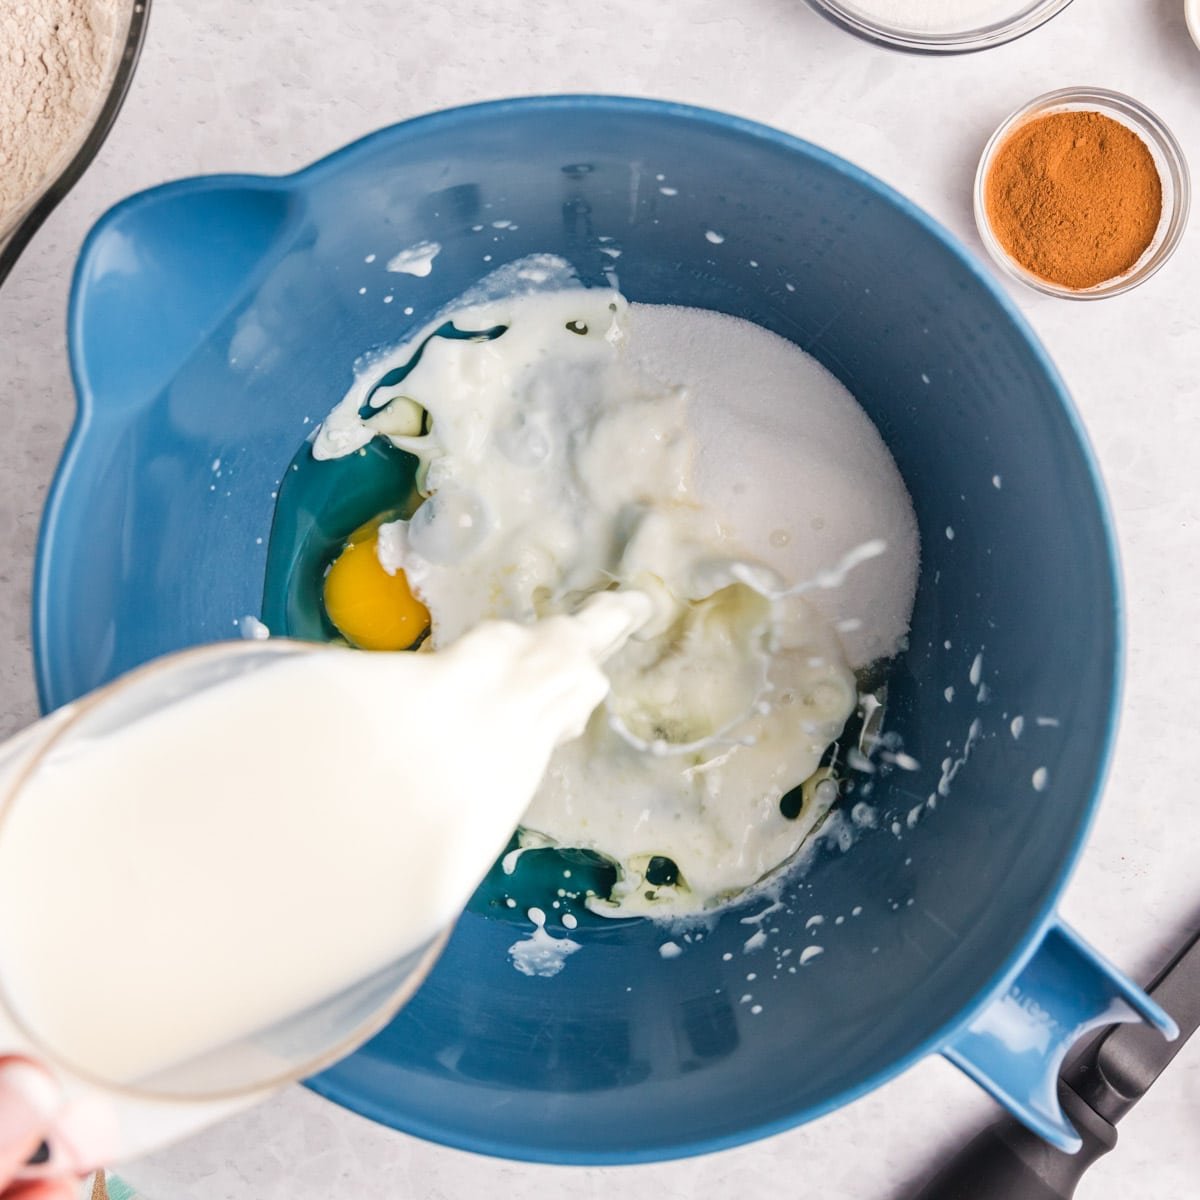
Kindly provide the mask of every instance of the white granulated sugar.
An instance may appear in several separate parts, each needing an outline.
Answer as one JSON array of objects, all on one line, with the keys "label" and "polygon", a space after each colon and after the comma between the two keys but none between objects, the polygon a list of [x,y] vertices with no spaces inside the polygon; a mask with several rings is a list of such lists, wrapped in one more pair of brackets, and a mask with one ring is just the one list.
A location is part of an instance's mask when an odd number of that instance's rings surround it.
[{"label": "white granulated sugar", "polygon": [[130,6],[118,0],[0,0],[0,236],[22,215],[69,160],[83,140],[103,100],[118,58],[115,52],[126,25]]},{"label": "white granulated sugar", "polygon": [[1029,0],[841,0],[841,7],[850,15],[860,17],[870,22],[903,30],[943,35],[971,32],[1005,21],[1027,10],[1030,5]]},{"label": "white granulated sugar", "polygon": [[908,630],[920,561],[917,525],[906,487],[878,431],[841,382],[792,343],[749,322],[709,311],[637,304],[632,307],[630,354],[655,378],[687,386],[689,423],[695,444],[694,481],[701,498],[729,522],[731,534],[743,550],[779,573],[790,586],[814,579],[869,541],[884,540],[886,551],[852,568],[837,587],[810,590],[805,596],[832,623],[854,618],[862,624],[838,626],[849,664],[856,669],[896,651]]}]

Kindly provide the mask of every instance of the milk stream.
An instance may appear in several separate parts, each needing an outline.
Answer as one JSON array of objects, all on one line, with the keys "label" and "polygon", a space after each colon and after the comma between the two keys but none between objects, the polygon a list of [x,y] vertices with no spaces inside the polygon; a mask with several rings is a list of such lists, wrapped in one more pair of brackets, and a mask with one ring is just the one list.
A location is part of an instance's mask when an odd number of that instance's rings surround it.
[{"label": "milk stream", "polygon": [[[636,591],[592,597],[575,616],[558,616],[527,626],[489,621],[438,653],[367,654],[327,647],[294,654],[169,703],[102,737],[64,737],[12,795],[40,726],[0,756],[0,784],[8,798],[0,824],[0,984],[9,1013],[55,1061],[112,1083],[136,1083],[315,1005],[425,944],[451,924],[516,826],[556,747],[579,734],[609,688],[600,666],[653,611],[648,599]],[[46,719],[65,728],[71,713]]]}]

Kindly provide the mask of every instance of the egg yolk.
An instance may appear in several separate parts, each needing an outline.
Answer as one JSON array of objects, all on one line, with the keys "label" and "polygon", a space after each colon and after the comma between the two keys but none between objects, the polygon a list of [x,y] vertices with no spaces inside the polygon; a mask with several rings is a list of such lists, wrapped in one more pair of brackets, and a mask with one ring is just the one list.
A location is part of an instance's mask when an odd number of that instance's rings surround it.
[{"label": "egg yolk", "polygon": [[361,649],[388,651],[408,649],[429,628],[430,613],[413,594],[402,570],[390,575],[382,566],[377,555],[377,521],[354,532],[326,575],[323,594],[325,610],[333,624],[348,642]]}]

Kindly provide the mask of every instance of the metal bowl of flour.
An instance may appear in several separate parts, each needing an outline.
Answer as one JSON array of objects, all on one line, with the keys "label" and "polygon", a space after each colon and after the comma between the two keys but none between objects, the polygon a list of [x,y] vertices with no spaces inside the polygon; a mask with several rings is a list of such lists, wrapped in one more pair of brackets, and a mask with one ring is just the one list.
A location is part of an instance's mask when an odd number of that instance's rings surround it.
[{"label": "metal bowl of flour", "polygon": [[4,282],[24,249],[45,220],[86,171],[106,139],[124,103],[142,48],[148,23],[150,0],[135,0],[128,5],[124,15],[128,23],[115,39],[118,45],[109,66],[108,79],[90,123],[85,122],[72,139],[37,191],[8,218],[0,214],[0,285]]}]

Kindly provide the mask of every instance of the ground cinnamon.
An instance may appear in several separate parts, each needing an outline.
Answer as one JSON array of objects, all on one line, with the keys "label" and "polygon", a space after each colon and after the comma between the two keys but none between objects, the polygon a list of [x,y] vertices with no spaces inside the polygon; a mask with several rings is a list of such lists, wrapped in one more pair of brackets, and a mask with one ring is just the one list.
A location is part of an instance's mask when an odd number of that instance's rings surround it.
[{"label": "ground cinnamon", "polygon": [[1035,276],[1070,289],[1085,289],[1120,276],[1132,268],[1154,239],[1162,212],[1162,183],[1151,152],[1140,136],[1119,121],[1095,111],[1063,111],[1035,118],[1017,127],[998,148],[985,180],[985,207],[992,230],[1009,255]]}]

